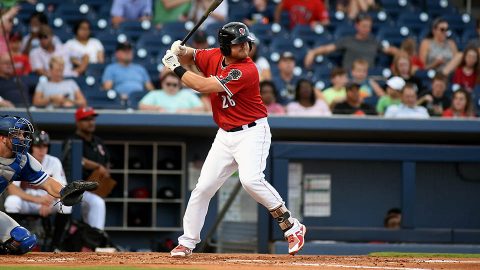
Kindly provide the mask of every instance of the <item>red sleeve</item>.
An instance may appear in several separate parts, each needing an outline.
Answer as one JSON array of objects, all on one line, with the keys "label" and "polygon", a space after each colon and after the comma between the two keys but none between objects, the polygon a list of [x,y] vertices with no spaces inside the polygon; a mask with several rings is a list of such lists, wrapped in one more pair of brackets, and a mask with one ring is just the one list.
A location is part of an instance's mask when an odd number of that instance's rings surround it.
[{"label": "red sleeve", "polygon": [[215,49],[195,49],[194,54],[194,63],[203,74],[208,77],[209,76],[208,71],[212,69],[211,64],[212,66],[212,57],[215,53]]},{"label": "red sleeve", "polygon": [[282,10],[287,11],[289,11],[290,10],[292,5],[294,1],[287,0],[283,0],[281,4],[282,4]]},{"label": "red sleeve", "polygon": [[222,86],[227,94],[231,97],[240,91],[244,89],[248,89],[257,87],[258,89],[259,79],[258,72],[253,62],[249,61],[250,62],[244,63],[236,64],[226,69],[222,72],[221,76],[215,76]]},{"label": "red sleeve", "polygon": [[460,67],[456,69],[454,75],[452,79],[452,83],[458,84],[462,84],[463,75],[461,67]]},{"label": "red sleeve", "polygon": [[314,21],[322,21],[327,20],[329,19],[329,15],[327,9],[326,9],[324,4],[323,1],[319,0],[318,0],[316,6],[316,8],[314,14]]},{"label": "red sleeve", "polygon": [[28,56],[25,56],[24,61],[24,75],[29,75],[27,74],[31,73],[32,70],[31,69],[30,62]]}]

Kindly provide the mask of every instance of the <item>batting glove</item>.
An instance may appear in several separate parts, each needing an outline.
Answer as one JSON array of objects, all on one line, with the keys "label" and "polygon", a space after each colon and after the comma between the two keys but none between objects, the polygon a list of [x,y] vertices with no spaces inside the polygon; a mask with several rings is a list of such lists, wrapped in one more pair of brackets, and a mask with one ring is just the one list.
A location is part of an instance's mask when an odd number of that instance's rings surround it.
[{"label": "batting glove", "polygon": [[177,56],[169,50],[168,49],[166,53],[162,59],[162,61],[165,67],[169,68],[170,70],[174,71],[174,69],[180,66],[180,64]]},{"label": "batting glove", "polygon": [[183,56],[187,54],[187,50],[186,46],[182,45],[180,40],[176,40],[171,46],[170,51],[174,54],[178,56]]}]

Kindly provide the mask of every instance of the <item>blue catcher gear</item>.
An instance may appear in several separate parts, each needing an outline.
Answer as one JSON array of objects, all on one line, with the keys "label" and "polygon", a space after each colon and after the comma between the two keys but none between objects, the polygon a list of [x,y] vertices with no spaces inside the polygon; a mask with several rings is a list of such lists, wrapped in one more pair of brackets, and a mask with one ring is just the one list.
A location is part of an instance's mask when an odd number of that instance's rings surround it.
[{"label": "blue catcher gear", "polygon": [[10,231],[11,238],[6,241],[0,245],[0,254],[4,254],[21,255],[26,253],[33,249],[37,243],[37,239],[35,235],[30,233],[27,229],[21,226],[18,226]]},{"label": "blue catcher gear", "polygon": [[32,141],[31,137],[34,131],[34,129],[32,125],[27,119],[15,116],[6,115],[0,118],[0,135],[7,136],[11,139],[12,145],[12,151],[17,154],[23,154],[27,152],[30,146],[31,141]]}]

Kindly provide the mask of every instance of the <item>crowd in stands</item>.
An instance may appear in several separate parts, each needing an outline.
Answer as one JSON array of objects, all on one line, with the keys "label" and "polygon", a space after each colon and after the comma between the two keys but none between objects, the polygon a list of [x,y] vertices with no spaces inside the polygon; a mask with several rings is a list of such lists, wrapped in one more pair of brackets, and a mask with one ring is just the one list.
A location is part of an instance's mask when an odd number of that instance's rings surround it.
[{"label": "crowd in stands", "polygon": [[[188,44],[195,48],[217,47],[216,32],[227,21],[241,21],[248,25],[256,38],[250,54],[259,69],[261,93],[270,115],[329,116],[333,114],[374,115],[389,117],[476,117],[480,111],[479,65],[480,61],[480,21],[462,13],[448,1],[398,0],[317,0],[305,1],[283,0],[226,0],[207,19]],[[154,112],[183,113],[209,112],[208,98],[182,86],[181,82],[165,70],[159,60],[172,42],[183,37],[214,0],[149,0],[69,1],[31,0],[4,5],[0,33],[0,107],[21,107],[30,106],[51,108],[92,106],[99,109],[124,109],[129,108]]]}]

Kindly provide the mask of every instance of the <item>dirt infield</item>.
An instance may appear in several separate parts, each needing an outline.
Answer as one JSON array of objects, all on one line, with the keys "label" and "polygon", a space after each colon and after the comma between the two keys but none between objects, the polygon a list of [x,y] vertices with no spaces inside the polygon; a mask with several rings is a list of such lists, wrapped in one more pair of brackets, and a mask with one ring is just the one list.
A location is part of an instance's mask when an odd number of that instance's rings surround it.
[{"label": "dirt infield", "polygon": [[227,270],[244,269],[261,270],[273,269],[277,270],[308,269],[374,269],[397,270],[456,269],[480,269],[480,259],[426,258],[393,258],[362,256],[322,256],[300,255],[295,256],[262,254],[205,254],[197,253],[190,257],[183,259],[173,259],[166,253],[30,253],[22,256],[0,256],[0,266],[39,266],[56,266],[64,268],[83,266],[136,266],[144,268],[179,268],[184,269]]}]

